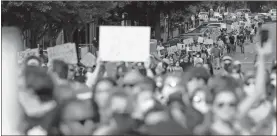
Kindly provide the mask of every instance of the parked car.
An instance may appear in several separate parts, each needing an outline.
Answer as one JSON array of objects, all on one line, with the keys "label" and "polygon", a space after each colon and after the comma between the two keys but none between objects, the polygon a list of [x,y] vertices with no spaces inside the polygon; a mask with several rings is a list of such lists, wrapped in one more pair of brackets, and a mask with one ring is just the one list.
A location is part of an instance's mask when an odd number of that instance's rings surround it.
[{"label": "parked car", "polygon": [[176,38],[173,38],[164,43],[163,42],[163,46],[168,47],[176,45],[178,45],[176,44],[182,42],[182,38],[178,37],[174,37]]},{"label": "parked car", "polygon": [[185,39],[185,38],[189,38],[193,37],[191,38],[196,39],[200,36],[203,37],[208,33],[210,32],[212,28],[215,28],[215,26],[201,26],[203,27],[199,27],[192,31],[188,33],[182,34],[181,33],[180,38]]},{"label": "parked car", "polygon": [[276,21],[276,9],[272,9],[269,11],[269,15],[272,21]]},{"label": "parked car", "polygon": [[250,9],[239,9],[235,11],[236,14],[240,12],[241,13],[245,14],[246,13],[251,13]]},{"label": "parked car", "polygon": [[208,12],[199,12],[198,17],[200,21],[205,20],[208,18]]},{"label": "parked car", "polygon": [[263,22],[270,22],[271,21],[271,17],[262,13],[258,13],[257,17],[258,15],[258,20],[262,21]]}]

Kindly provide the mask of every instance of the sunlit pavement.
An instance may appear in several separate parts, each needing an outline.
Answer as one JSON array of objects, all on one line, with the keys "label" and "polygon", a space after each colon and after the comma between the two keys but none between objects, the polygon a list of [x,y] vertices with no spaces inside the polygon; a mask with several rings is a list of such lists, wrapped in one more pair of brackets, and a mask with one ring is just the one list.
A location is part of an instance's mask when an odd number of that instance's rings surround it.
[{"label": "sunlit pavement", "polygon": [[[239,47],[236,48],[236,53],[232,54],[234,55],[230,55],[234,60],[238,60],[242,63],[242,67],[243,71],[253,70],[254,66],[253,61],[254,63],[254,58],[256,53],[254,52],[256,52],[254,43],[246,42],[245,45],[245,54],[242,54]],[[276,60],[276,22],[272,23],[268,23],[263,25],[270,29],[270,34],[273,40],[273,42],[272,55],[268,56],[266,64],[267,68],[270,68],[273,60]],[[214,71],[217,73],[220,71]]]}]

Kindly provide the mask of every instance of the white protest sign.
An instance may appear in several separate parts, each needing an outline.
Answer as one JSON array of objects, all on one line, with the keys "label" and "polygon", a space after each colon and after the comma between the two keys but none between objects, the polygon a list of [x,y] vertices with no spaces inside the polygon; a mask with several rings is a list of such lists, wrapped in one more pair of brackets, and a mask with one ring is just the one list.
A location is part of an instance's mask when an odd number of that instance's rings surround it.
[{"label": "white protest sign", "polygon": [[188,39],[188,44],[194,43],[194,42],[193,38],[188,38],[187,41]]},{"label": "white protest sign", "polygon": [[183,42],[183,44],[188,44],[188,40],[186,39],[184,39]]},{"label": "white protest sign", "polygon": [[183,46],[186,46],[184,44],[178,43],[177,44],[177,49],[179,50],[183,50]]},{"label": "white protest sign", "polygon": [[38,48],[34,48],[36,49],[28,49],[24,51],[18,52],[18,63],[22,63],[24,60],[30,56],[39,56],[39,52]]},{"label": "white protest sign", "polygon": [[203,43],[204,39],[203,37],[198,37],[198,43]]},{"label": "white protest sign", "polygon": [[177,46],[173,46],[171,47],[173,52],[174,53],[178,51],[178,50]]},{"label": "white protest sign", "polygon": [[168,54],[172,54],[173,52],[172,47],[168,47],[167,50]]},{"label": "white protest sign", "polygon": [[77,64],[78,60],[77,59],[77,55],[75,43],[65,43],[67,44],[58,45],[54,47],[51,47],[47,48],[48,55],[49,61],[51,61],[55,59],[62,60],[66,62],[66,63],[73,64]]},{"label": "white protest sign", "polygon": [[107,61],[116,62],[120,61],[131,62],[141,62],[145,61],[149,58],[150,52],[150,27],[128,26],[100,26],[100,37],[99,56],[103,61]]},{"label": "white protest sign", "polygon": [[86,66],[89,67],[93,67],[96,63],[96,57],[91,53],[86,53],[83,57],[80,62]]},{"label": "white protest sign", "polygon": [[89,49],[86,45],[85,47],[81,47],[81,57],[82,59],[84,55],[85,56],[89,51]]},{"label": "white protest sign", "polygon": [[213,44],[213,39],[205,39],[204,44],[210,44],[208,45]]}]

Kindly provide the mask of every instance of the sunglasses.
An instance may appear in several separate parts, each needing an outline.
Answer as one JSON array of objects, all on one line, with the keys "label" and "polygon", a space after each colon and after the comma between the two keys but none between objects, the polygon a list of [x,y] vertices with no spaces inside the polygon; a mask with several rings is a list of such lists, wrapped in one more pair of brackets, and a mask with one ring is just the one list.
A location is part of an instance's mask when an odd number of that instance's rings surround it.
[{"label": "sunglasses", "polygon": [[136,85],[132,84],[124,84],[123,87],[125,88],[126,87],[130,87],[132,88]]},{"label": "sunglasses", "polygon": [[221,102],[220,102],[216,104],[218,108],[224,108],[222,107],[226,106],[233,108],[236,107],[237,104],[234,102],[227,103]]},{"label": "sunglasses", "polygon": [[74,72],[76,70],[72,69],[69,69],[70,72]]}]

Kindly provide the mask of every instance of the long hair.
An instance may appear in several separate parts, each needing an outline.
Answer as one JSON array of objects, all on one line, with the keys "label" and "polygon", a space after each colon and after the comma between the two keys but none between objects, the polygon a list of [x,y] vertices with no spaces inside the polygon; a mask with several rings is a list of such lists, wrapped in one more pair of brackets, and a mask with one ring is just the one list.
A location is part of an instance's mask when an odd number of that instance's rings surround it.
[{"label": "long hair", "polygon": [[68,63],[67,65],[64,61],[60,60],[54,60],[53,63],[53,72],[57,73],[59,77],[59,78],[63,79],[67,79],[68,75],[68,70],[69,68]]},{"label": "long hair", "polygon": [[40,100],[45,102],[46,101],[53,100],[53,97],[54,83],[52,79],[48,74],[46,70],[40,67],[34,66],[27,66],[24,70],[24,74],[26,87],[31,89],[34,90],[35,94],[39,97]]}]

